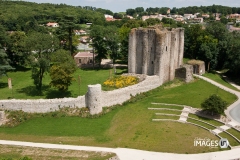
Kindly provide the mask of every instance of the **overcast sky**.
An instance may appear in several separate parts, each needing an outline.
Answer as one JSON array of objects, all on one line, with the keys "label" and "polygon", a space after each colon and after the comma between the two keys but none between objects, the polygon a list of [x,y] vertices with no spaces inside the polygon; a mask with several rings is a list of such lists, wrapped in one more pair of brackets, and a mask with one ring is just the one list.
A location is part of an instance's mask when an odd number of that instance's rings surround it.
[{"label": "overcast sky", "polygon": [[131,8],[135,9],[137,7],[144,7],[145,9],[151,7],[160,7],[158,8],[165,7],[170,7],[168,8],[176,7],[178,8],[190,6],[209,6],[214,4],[216,5],[220,5],[234,7],[240,7],[240,0],[25,0],[27,1],[39,3],[53,3],[57,4],[64,3],[68,5],[79,6],[92,6],[98,8],[108,9],[112,11],[113,12],[125,12],[127,8],[128,9]]}]

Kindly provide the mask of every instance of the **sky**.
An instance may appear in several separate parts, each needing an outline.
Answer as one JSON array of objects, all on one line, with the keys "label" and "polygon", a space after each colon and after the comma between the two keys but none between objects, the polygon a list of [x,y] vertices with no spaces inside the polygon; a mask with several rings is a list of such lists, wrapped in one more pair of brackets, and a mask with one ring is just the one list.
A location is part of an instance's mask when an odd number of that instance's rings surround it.
[{"label": "sky", "polygon": [[25,1],[40,3],[51,3],[58,4],[63,3],[68,5],[77,6],[90,6],[98,8],[108,9],[115,13],[116,12],[124,12],[128,9],[131,8],[135,9],[137,7],[142,7],[145,9],[151,7],[159,7],[159,8],[163,7],[167,7],[171,8],[176,7],[178,8],[190,6],[210,6],[214,4],[217,5],[227,6],[232,7],[240,7],[240,1],[238,0],[27,0]]}]

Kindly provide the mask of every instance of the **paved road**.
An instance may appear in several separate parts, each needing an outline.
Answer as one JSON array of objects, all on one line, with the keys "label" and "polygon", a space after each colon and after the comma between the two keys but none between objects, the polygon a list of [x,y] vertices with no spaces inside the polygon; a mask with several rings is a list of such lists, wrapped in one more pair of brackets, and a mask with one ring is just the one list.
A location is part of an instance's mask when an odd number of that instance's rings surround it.
[{"label": "paved road", "polygon": [[240,148],[238,148],[226,151],[219,152],[215,152],[199,154],[180,154],[168,153],[154,152],[138,150],[134,149],[119,148],[115,148],[93,147],[82,146],[66,145],[54,144],[40,143],[24,142],[16,141],[12,141],[0,140],[0,144],[7,145],[21,146],[34,147],[44,148],[57,149],[77,150],[90,151],[107,152],[111,152],[116,153],[120,160],[158,160],[162,159],[167,160],[198,160],[224,160],[231,159],[231,160],[240,158]]},{"label": "paved road", "polygon": [[236,101],[227,108],[227,110],[225,110],[225,114],[233,121],[239,125],[240,125],[240,92],[233,90],[218,83],[208,78],[202,76],[196,75],[194,73],[194,76],[198,77],[218,87],[231,93],[236,95],[238,98],[238,100]]}]

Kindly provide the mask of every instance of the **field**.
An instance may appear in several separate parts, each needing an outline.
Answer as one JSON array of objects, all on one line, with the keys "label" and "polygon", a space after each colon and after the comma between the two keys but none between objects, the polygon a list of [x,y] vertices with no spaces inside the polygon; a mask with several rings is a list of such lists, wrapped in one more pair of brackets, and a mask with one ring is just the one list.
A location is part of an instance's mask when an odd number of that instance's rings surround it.
[{"label": "field", "polygon": [[[213,140],[217,140],[218,138],[209,132],[201,128],[188,124],[184,124],[176,122],[153,122],[152,120],[156,115],[154,110],[148,110],[148,107],[152,107],[151,102],[160,103],[183,104],[198,108],[200,108],[200,103],[213,94],[217,94],[220,96],[230,104],[237,99],[235,96],[212,85],[200,79],[195,79],[192,83],[186,84],[176,80],[147,93],[141,94],[132,99],[127,103],[121,106],[117,106],[114,110],[98,118],[64,117],[43,117],[34,118],[12,128],[4,127],[0,127],[0,139],[38,142],[55,143],[93,146],[116,147],[134,148],[144,150],[163,152],[186,153],[198,153],[218,151],[221,148],[197,147],[193,147],[193,142],[196,137],[204,138],[207,137]],[[107,78],[109,71],[103,70]],[[87,72],[98,72],[96,71],[84,71]],[[88,73],[82,75],[88,75]]]}]

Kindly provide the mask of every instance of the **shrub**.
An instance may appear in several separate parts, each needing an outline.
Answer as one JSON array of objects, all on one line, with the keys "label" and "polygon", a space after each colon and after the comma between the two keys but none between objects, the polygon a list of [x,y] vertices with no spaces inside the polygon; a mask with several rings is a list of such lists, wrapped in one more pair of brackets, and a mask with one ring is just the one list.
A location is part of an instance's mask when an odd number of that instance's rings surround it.
[{"label": "shrub", "polygon": [[223,114],[225,109],[226,109],[227,106],[227,102],[223,100],[222,99],[221,97],[215,94],[212,95],[201,104],[201,107],[206,110],[208,110],[212,112],[212,114],[213,116],[213,113],[222,114]]}]

